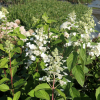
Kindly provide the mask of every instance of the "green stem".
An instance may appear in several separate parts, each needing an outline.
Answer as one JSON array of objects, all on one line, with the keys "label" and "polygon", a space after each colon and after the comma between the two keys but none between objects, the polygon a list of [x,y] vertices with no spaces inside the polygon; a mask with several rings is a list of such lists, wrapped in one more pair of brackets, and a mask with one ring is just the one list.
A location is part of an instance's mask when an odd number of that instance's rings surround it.
[{"label": "green stem", "polygon": [[11,80],[11,84],[13,97],[14,97],[14,94],[13,83],[12,71],[11,64],[11,56],[9,52],[9,54],[10,66],[10,70]]},{"label": "green stem", "polygon": [[54,92],[55,86],[54,88],[55,82],[55,74],[54,76],[53,84],[52,91],[52,100],[54,100]]}]

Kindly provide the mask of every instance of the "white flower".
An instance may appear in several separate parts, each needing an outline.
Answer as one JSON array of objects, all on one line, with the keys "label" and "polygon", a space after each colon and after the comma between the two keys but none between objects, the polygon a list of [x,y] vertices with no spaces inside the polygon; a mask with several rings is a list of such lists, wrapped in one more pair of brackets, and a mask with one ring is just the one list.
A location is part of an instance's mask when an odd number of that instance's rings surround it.
[{"label": "white flower", "polygon": [[39,40],[39,36],[37,35],[35,35],[36,39]]},{"label": "white flower", "polygon": [[28,36],[26,37],[31,36],[29,31],[27,31],[26,33],[25,31],[25,36]]},{"label": "white flower", "polygon": [[68,69],[68,67],[64,66],[63,67],[64,69]]},{"label": "white flower", "polygon": [[28,48],[26,48],[25,50],[27,53],[28,49]]},{"label": "white flower", "polygon": [[45,58],[45,57],[48,55],[44,54],[44,51],[41,55],[41,57]]},{"label": "white flower", "polygon": [[34,37],[30,38],[31,41],[35,40],[32,38]]},{"label": "white flower", "polygon": [[48,69],[50,68],[46,68],[42,70],[47,71],[50,70]]},{"label": "white flower", "polygon": [[67,39],[69,36],[70,35],[66,32],[64,32],[64,35]]},{"label": "white flower", "polygon": [[88,45],[86,46],[91,48],[91,43],[89,41],[87,44]]},{"label": "white flower", "polygon": [[48,42],[44,40],[43,43],[46,44]]},{"label": "white flower", "polygon": [[64,89],[61,89],[59,90],[64,91]]},{"label": "white flower", "polygon": [[68,74],[64,72],[63,71],[64,75],[68,75]]},{"label": "white flower", "polygon": [[61,80],[59,81],[62,87],[64,85],[67,83]]},{"label": "white flower", "polygon": [[69,41],[68,46],[71,46],[72,42],[70,42]]},{"label": "white flower", "polygon": [[69,29],[70,31],[70,26],[68,26],[72,24],[71,23],[66,21],[67,22],[65,22],[59,27],[65,29]]},{"label": "white flower", "polygon": [[38,56],[42,53],[38,50],[34,50],[33,53],[37,56]]},{"label": "white flower", "polygon": [[64,76],[60,74],[56,74],[58,75],[58,79],[62,79],[62,76]]},{"label": "white flower", "polygon": [[71,81],[67,79],[66,78],[67,82],[71,82]]},{"label": "white flower", "polygon": [[47,51],[46,50],[46,47],[41,47],[40,45],[39,49],[43,52]]},{"label": "white flower", "polygon": [[36,59],[36,57],[32,55],[30,57],[32,61],[35,61]]},{"label": "white flower", "polygon": [[42,42],[43,40],[43,38],[41,36],[39,40]]},{"label": "white flower", "polygon": [[37,49],[37,47],[33,44],[29,44],[29,48],[32,49]]},{"label": "white flower", "polygon": [[39,78],[40,81],[44,80],[42,79],[44,78]]},{"label": "white flower", "polygon": [[29,53],[27,52],[25,56],[28,56]]},{"label": "white flower", "polygon": [[29,42],[25,44],[27,45],[26,46],[30,47],[28,46],[31,45],[31,43]]},{"label": "white flower", "polygon": [[85,49],[85,42],[83,45],[83,49]]},{"label": "white flower", "polygon": [[94,56],[94,53],[93,52],[89,52],[90,57],[91,56]]},{"label": "white flower", "polygon": [[84,38],[84,34],[81,34],[81,38]]},{"label": "white flower", "polygon": [[75,37],[76,33],[76,32],[74,32],[73,34]]}]

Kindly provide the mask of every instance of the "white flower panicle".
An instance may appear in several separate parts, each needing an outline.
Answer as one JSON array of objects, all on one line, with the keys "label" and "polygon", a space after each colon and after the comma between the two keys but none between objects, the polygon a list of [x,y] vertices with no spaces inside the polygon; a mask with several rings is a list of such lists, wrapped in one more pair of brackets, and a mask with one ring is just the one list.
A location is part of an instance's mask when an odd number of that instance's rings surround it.
[{"label": "white flower panicle", "polygon": [[[67,73],[63,72],[63,71],[68,67],[62,66],[64,67],[60,67],[64,64],[62,63],[63,61],[62,62],[63,57],[61,56],[59,56],[58,50],[56,47],[55,49],[52,53],[52,56],[48,55],[48,57],[46,54],[42,53],[41,56],[46,64],[47,64],[47,67],[44,69],[42,70],[46,71],[48,76],[46,76],[42,77],[42,80],[45,81],[49,82],[53,80],[51,76],[53,75],[54,76],[56,80],[55,81],[60,83],[62,87],[65,83],[66,85],[66,82],[62,81],[62,79],[64,75],[69,75]],[[62,72],[64,73],[62,75],[61,72]]]}]

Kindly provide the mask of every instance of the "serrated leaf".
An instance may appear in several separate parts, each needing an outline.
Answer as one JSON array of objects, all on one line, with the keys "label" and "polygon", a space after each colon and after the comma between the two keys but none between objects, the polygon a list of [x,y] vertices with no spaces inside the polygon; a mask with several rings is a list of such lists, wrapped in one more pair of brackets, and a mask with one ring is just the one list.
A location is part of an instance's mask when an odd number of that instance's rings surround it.
[{"label": "serrated leaf", "polygon": [[14,87],[17,88],[18,88],[25,84],[27,82],[23,80],[25,79],[21,79],[19,80],[14,83]]},{"label": "serrated leaf", "polygon": [[66,96],[65,95],[61,90],[57,89],[56,90],[64,99],[65,100],[66,100]]},{"label": "serrated leaf", "polygon": [[12,78],[14,76],[17,71],[17,66],[13,67],[12,68]]},{"label": "serrated leaf", "polygon": [[0,87],[0,91],[5,92],[9,90],[9,86],[5,84],[1,84]]},{"label": "serrated leaf", "polygon": [[22,52],[20,47],[16,47],[15,49],[14,47],[14,52],[21,53]]},{"label": "serrated leaf", "polygon": [[40,91],[35,91],[35,96],[38,98],[49,100],[50,100],[49,94],[44,90],[38,90]]},{"label": "serrated leaf", "polygon": [[[72,87],[70,89],[70,95],[71,95],[73,99],[77,97],[80,97],[80,93],[77,89],[76,91],[76,88]],[[77,99],[80,100],[82,99]]]},{"label": "serrated leaf", "polygon": [[46,11],[42,16],[42,18],[47,22],[48,17],[49,18],[46,13]]},{"label": "serrated leaf", "polygon": [[13,100],[19,100],[21,93],[19,90],[18,92],[14,94],[14,96]]},{"label": "serrated leaf", "polygon": [[30,95],[32,97],[34,97],[34,90],[32,90],[27,94]]},{"label": "serrated leaf", "polygon": [[76,65],[72,70],[72,72],[76,79],[78,83],[82,86],[84,85],[85,77],[82,67],[78,65]]},{"label": "serrated leaf", "polygon": [[96,90],[96,95],[95,93],[96,97],[96,100],[100,100],[100,88],[99,86]]},{"label": "serrated leaf", "polygon": [[3,78],[0,80],[0,84],[4,83],[5,82],[10,80],[7,78]]},{"label": "serrated leaf", "polygon": [[7,64],[9,60],[6,58],[4,58],[0,60],[0,68],[8,68]]},{"label": "serrated leaf", "polygon": [[68,69],[70,72],[75,65],[76,67],[77,61],[77,53],[76,52],[72,52],[67,59],[67,63]]},{"label": "serrated leaf", "polygon": [[0,44],[0,49],[4,51],[5,51],[2,44]]},{"label": "serrated leaf", "polygon": [[43,89],[50,89],[50,87],[47,83],[43,83],[38,85],[37,85],[34,90],[35,91],[37,91]]}]

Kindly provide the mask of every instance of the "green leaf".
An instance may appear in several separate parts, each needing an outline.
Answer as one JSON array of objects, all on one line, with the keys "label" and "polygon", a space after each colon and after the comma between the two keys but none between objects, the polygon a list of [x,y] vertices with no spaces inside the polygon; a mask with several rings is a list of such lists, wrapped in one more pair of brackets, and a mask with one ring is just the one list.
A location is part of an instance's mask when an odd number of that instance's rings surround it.
[{"label": "green leaf", "polygon": [[33,79],[41,77],[40,76],[40,75],[37,71],[33,76],[32,74],[33,78]]},{"label": "green leaf", "polygon": [[20,31],[19,27],[15,28],[13,31],[16,35],[16,33],[19,34],[20,34],[20,33],[19,29]]},{"label": "green leaf", "polygon": [[61,90],[57,89],[56,90],[64,99],[65,100],[66,100],[66,96],[65,95]]},{"label": "green leaf", "polygon": [[7,97],[7,100],[14,100],[10,97]]},{"label": "green leaf", "polygon": [[85,65],[84,70],[84,74],[88,73],[89,71],[89,70]]},{"label": "green leaf", "polygon": [[17,66],[13,67],[12,68],[12,78],[14,76],[17,71]]},{"label": "green leaf", "polygon": [[70,72],[75,65],[76,67],[77,61],[77,53],[76,52],[72,52],[67,59],[67,63],[68,69]]},{"label": "green leaf", "polygon": [[34,90],[32,90],[27,94],[30,95],[32,97],[34,97]]},{"label": "green leaf", "polygon": [[5,82],[10,80],[7,78],[3,78],[0,80],[0,84],[4,83]]},{"label": "green leaf", "polygon": [[16,43],[19,45],[23,46],[24,42],[21,40],[20,40]]},{"label": "green leaf", "polygon": [[4,58],[0,60],[0,68],[8,68],[8,65],[7,64],[9,60],[7,59],[9,58]]},{"label": "green leaf", "polygon": [[42,60],[40,64],[40,65],[43,70],[45,68],[45,64]]},{"label": "green leaf", "polygon": [[50,100],[49,94],[44,90],[38,90],[40,91],[35,91],[35,96],[38,98],[49,100]]},{"label": "green leaf", "polygon": [[[72,87],[70,89],[70,95],[71,95],[73,99],[77,97],[80,97],[80,93],[77,89],[76,91],[76,88]],[[82,99],[77,99],[80,100]]]},{"label": "green leaf", "polygon": [[14,83],[14,87],[17,88],[18,88],[25,84],[27,82],[23,80],[25,79],[21,79],[19,80]]},{"label": "green leaf", "polygon": [[54,28],[50,28],[50,32],[57,33],[59,33],[59,31],[58,31]]},{"label": "green leaf", "polygon": [[46,11],[42,16],[42,18],[47,22],[48,17],[49,18],[46,13]]},{"label": "green leaf", "polygon": [[43,26],[44,30],[43,34],[47,34],[48,33],[49,25],[45,25]]},{"label": "green leaf", "polygon": [[52,42],[51,46],[52,45],[55,45],[62,42],[62,40],[60,39],[55,40],[57,41]]},{"label": "green leaf", "polygon": [[83,43],[81,46],[80,52],[80,56],[84,62],[85,64],[86,60],[86,49],[83,48]]},{"label": "green leaf", "polygon": [[93,59],[92,60],[90,56],[88,56],[87,59],[86,64],[88,64],[92,63]]},{"label": "green leaf", "polygon": [[13,100],[19,100],[21,93],[19,90],[18,92],[14,94],[14,96]]},{"label": "green leaf", "polygon": [[0,49],[3,51],[5,51],[2,44],[0,44]]},{"label": "green leaf", "polygon": [[96,90],[96,95],[95,93],[96,97],[96,100],[100,100],[100,88],[99,86]]},{"label": "green leaf", "polygon": [[78,83],[82,86],[84,85],[85,77],[84,73],[81,66],[77,65],[72,69],[72,72],[76,79]]},{"label": "green leaf", "polygon": [[12,32],[11,32],[9,33],[8,34],[8,35],[12,36],[16,36],[18,35]]},{"label": "green leaf", "polygon": [[0,87],[0,91],[5,92],[9,90],[9,86],[5,84],[1,84]]},{"label": "green leaf", "polygon": [[14,47],[14,52],[21,53],[22,52],[20,47],[16,47],[15,49]]},{"label": "green leaf", "polygon": [[46,22],[49,23],[56,22],[58,21],[52,20],[47,20]]},{"label": "green leaf", "polygon": [[26,39],[26,37],[22,34],[18,34],[17,36],[22,39]]},{"label": "green leaf", "polygon": [[28,97],[24,100],[31,100],[32,97]]},{"label": "green leaf", "polygon": [[35,87],[34,91],[37,91],[43,89],[50,89],[50,86],[46,83],[41,83],[43,84],[39,84],[39,85]]}]

